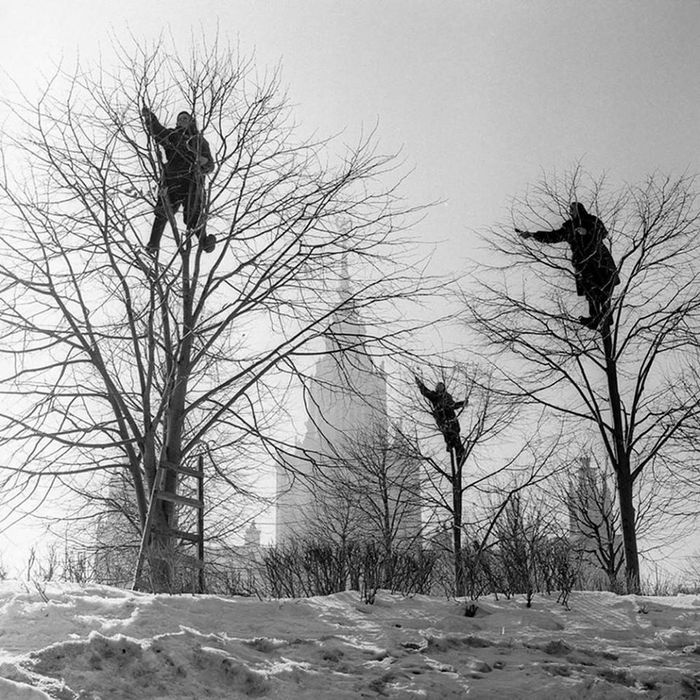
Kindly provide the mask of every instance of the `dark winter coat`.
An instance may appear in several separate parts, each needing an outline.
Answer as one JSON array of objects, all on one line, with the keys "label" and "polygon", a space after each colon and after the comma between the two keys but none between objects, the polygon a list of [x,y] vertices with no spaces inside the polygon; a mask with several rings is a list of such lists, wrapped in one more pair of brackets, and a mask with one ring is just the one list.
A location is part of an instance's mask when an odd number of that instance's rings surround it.
[{"label": "dark winter coat", "polygon": [[[190,178],[212,172],[214,168],[214,162],[208,142],[199,132],[193,124],[186,128],[168,128],[163,126],[152,112],[146,110],[144,116],[146,128],[156,141],[163,149],[166,158],[165,175],[167,179]],[[200,157],[205,159],[200,163]]]},{"label": "dark winter coat", "polygon": [[555,230],[531,232],[532,237],[543,243],[552,243],[567,242],[571,249],[571,258],[575,273],[577,294],[581,296],[592,290],[605,290],[610,294],[613,287],[619,284],[620,280],[613,257],[603,241],[608,233],[603,223],[596,217],[588,213],[582,205],[578,203],[578,216],[564,222],[560,228]]},{"label": "dark winter coat", "polygon": [[444,389],[441,391],[434,391],[427,388],[420,380],[416,378],[416,383],[422,395],[428,399],[432,406],[432,414],[438,427],[443,433],[447,441],[449,436],[454,436],[458,441],[459,437],[460,427],[456,415],[456,411],[465,406],[463,401],[456,402],[451,395]]}]

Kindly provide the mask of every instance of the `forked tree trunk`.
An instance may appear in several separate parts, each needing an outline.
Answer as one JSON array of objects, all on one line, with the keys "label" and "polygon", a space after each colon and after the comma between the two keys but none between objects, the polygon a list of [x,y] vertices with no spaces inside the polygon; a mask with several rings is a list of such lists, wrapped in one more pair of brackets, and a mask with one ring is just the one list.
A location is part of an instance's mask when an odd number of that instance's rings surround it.
[{"label": "forked tree trunk", "polygon": [[[175,367],[175,374],[165,418],[165,438],[159,461],[161,465],[165,463],[180,467],[182,455],[182,438],[189,377],[191,373],[191,360],[193,344],[192,293],[193,281],[190,277],[189,250],[182,253],[182,282],[183,286],[182,313],[182,338]],[[155,522],[158,528],[151,538],[151,545],[149,558],[152,584],[154,592],[173,592],[175,584],[174,575],[178,569],[175,557],[175,540],[169,531],[177,529],[175,504],[166,500],[158,501]],[[163,490],[173,494],[177,494],[179,480],[178,473],[167,470]]]}]

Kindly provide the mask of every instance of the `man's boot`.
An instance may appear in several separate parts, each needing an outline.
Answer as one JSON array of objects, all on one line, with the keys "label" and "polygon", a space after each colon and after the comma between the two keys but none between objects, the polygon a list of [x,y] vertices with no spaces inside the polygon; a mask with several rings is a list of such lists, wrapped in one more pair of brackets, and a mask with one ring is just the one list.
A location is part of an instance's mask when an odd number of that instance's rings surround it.
[{"label": "man's boot", "polygon": [[212,234],[201,236],[200,240],[200,244],[205,253],[209,253],[213,251],[215,247],[216,243],[216,236]]}]

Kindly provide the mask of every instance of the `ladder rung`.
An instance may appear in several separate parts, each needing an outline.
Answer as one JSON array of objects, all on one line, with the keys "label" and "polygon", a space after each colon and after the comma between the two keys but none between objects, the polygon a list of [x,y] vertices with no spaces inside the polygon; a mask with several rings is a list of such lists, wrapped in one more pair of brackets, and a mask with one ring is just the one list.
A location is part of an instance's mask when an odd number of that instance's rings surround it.
[{"label": "ladder rung", "polygon": [[191,476],[199,478],[203,476],[202,472],[197,469],[193,469],[188,467],[180,466],[170,462],[163,462],[161,465],[171,471],[185,475]]},{"label": "ladder rung", "polygon": [[154,527],[153,529],[160,533],[192,542],[196,543],[200,541],[199,535],[184,531],[180,530],[173,529],[165,527]]},{"label": "ladder rung", "polygon": [[203,502],[197,499],[183,496],[166,491],[159,490],[156,495],[159,500],[164,500],[183,505],[187,505],[199,509],[203,509],[204,505]]}]

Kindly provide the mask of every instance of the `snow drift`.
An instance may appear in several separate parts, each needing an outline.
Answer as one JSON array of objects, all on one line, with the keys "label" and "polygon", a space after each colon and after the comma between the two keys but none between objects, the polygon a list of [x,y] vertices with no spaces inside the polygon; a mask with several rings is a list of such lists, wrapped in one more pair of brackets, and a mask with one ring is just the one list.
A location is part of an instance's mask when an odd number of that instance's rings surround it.
[{"label": "snow drift", "polygon": [[521,599],[483,599],[475,618],[464,617],[464,603],[424,596],[406,597],[381,591],[374,606],[362,604],[356,591],[308,599],[264,600],[210,596],[147,595],[108,587],[52,583],[37,586],[8,580],[0,584],[0,699],[5,700],[71,700],[237,698],[315,699],[398,698],[456,699],[461,698],[691,698],[700,695],[700,597],[651,598],[584,592],[572,594],[568,611],[553,598],[538,596],[529,609]]}]

